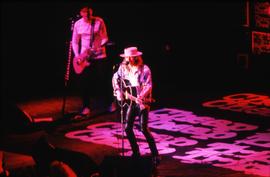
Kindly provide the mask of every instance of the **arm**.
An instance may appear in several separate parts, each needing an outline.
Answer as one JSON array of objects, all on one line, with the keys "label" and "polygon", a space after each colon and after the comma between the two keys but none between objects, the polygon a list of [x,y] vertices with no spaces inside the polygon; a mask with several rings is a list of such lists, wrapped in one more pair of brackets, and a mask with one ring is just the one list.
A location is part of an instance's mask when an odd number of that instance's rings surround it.
[{"label": "arm", "polygon": [[122,68],[122,66],[120,66],[117,72],[115,72],[112,78],[113,94],[117,99],[117,100],[121,101],[122,99],[122,97],[120,85],[118,81],[120,77]]},{"label": "arm", "polygon": [[148,96],[149,95],[151,95],[152,91],[152,76],[150,68],[145,65],[143,68],[143,72],[142,85],[142,89],[139,95],[139,98],[144,98]]},{"label": "arm", "polygon": [[72,47],[75,57],[79,56],[79,47],[80,35],[79,35],[77,30],[78,26],[78,23],[75,23],[72,36]]},{"label": "arm", "polygon": [[101,22],[100,27],[100,32],[101,42],[101,46],[103,46],[107,43],[108,39],[107,31],[106,26],[103,19],[100,18],[100,24]]}]

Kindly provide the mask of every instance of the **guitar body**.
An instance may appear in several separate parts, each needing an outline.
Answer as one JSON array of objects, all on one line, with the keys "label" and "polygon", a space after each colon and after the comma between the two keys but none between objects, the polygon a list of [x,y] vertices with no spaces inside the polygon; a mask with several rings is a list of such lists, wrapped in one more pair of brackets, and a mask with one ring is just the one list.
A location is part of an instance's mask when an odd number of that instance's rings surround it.
[{"label": "guitar body", "polygon": [[100,48],[94,50],[90,48],[86,50],[81,54],[77,57],[74,57],[73,62],[73,67],[76,74],[81,74],[85,68],[89,66],[90,65],[90,61],[95,59],[93,59],[93,58],[98,55],[102,53],[102,49]]},{"label": "guitar body", "polygon": [[129,107],[133,105],[134,104],[138,104],[141,110],[145,109],[145,108],[150,106],[151,103],[155,102],[155,100],[151,98],[147,98],[139,99],[137,97],[137,89],[136,87],[132,87],[129,81],[127,80],[119,79],[120,84],[122,84],[122,95],[124,99],[122,101],[118,101],[119,106],[125,106]]},{"label": "guitar body", "polygon": [[121,101],[118,101],[119,106],[128,106],[126,107],[132,106],[133,103],[134,105],[134,100],[129,99],[127,95],[131,95],[135,97],[135,99],[137,95],[137,91],[135,87],[131,87],[129,81],[127,80],[120,79],[119,81],[121,85],[122,83],[122,90],[123,98],[125,98]]},{"label": "guitar body", "polygon": [[89,62],[85,59],[82,60],[78,58],[74,58],[73,61],[73,67],[76,74],[81,74],[85,68],[86,67],[90,65],[90,62]]},{"label": "guitar body", "polygon": [[87,68],[90,64],[90,61],[89,60],[91,56],[91,51],[89,50],[85,50],[85,52],[84,52],[80,55],[78,57],[74,57],[73,62],[73,67],[76,74],[81,74],[85,68],[86,66]]}]

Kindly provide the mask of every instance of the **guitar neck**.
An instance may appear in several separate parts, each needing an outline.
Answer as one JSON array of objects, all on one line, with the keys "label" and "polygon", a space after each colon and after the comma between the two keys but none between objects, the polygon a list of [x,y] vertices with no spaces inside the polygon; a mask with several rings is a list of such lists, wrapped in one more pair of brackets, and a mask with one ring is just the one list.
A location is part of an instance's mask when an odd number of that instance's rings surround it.
[{"label": "guitar neck", "polygon": [[[151,103],[155,102],[155,100],[151,98],[146,98],[138,101],[141,101],[143,103]],[[132,101],[136,101],[138,98],[128,93],[126,93],[129,100],[130,99]]]}]

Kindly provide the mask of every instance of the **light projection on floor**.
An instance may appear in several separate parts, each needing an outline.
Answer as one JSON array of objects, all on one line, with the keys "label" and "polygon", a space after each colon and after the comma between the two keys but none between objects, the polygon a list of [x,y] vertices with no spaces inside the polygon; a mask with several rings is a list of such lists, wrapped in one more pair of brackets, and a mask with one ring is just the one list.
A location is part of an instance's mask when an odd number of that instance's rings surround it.
[{"label": "light projection on floor", "polygon": [[[254,125],[206,116],[202,116],[196,115],[192,112],[173,108],[164,108],[157,110],[151,111],[149,116],[149,125],[156,141],[159,152],[164,155],[170,156],[174,159],[179,160],[179,163],[200,164],[210,164],[215,166],[243,172],[247,174],[254,174],[262,176],[269,176],[270,172],[270,129],[258,132],[259,127]],[[67,138],[78,139],[82,141],[111,146],[115,148],[121,148],[122,138],[122,133],[121,124],[117,122],[106,122],[87,126],[86,129],[69,132],[65,135]],[[135,124],[136,129],[135,133],[139,143],[141,154],[151,153],[143,135],[139,130],[139,125]],[[131,149],[125,136],[124,143],[126,152],[125,155],[131,155]]]},{"label": "light projection on floor", "polygon": [[219,100],[215,100],[202,103],[204,107],[215,108],[239,112],[243,112],[247,114],[251,114],[263,116],[268,117],[270,117],[270,98],[269,96],[261,95],[250,93],[241,93],[237,94],[234,94],[226,96]]}]

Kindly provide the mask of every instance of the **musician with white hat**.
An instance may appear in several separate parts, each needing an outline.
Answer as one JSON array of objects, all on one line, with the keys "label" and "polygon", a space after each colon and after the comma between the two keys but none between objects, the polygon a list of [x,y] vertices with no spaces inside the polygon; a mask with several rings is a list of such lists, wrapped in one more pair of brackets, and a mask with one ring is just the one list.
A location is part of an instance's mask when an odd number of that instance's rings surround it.
[{"label": "musician with white hat", "polygon": [[125,119],[125,131],[131,147],[133,153],[132,156],[136,157],[140,156],[139,146],[138,146],[136,138],[133,131],[133,127],[136,116],[138,115],[140,124],[140,129],[144,135],[149,146],[155,165],[159,164],[160,158],[159,153],[154,139],[148,127],[148,116],[150,109],[150,105],[153,101],[152,96],[152,77],[150,68],[145,64],[143,63],[142,52],[137,49],[137,47],[129,47],[124,49],[124,53],[119,56],[124,58],[117,71],[113,74],[112,82],[114,93],[114,95],[118,101],[120,106],[123,110]]}]

